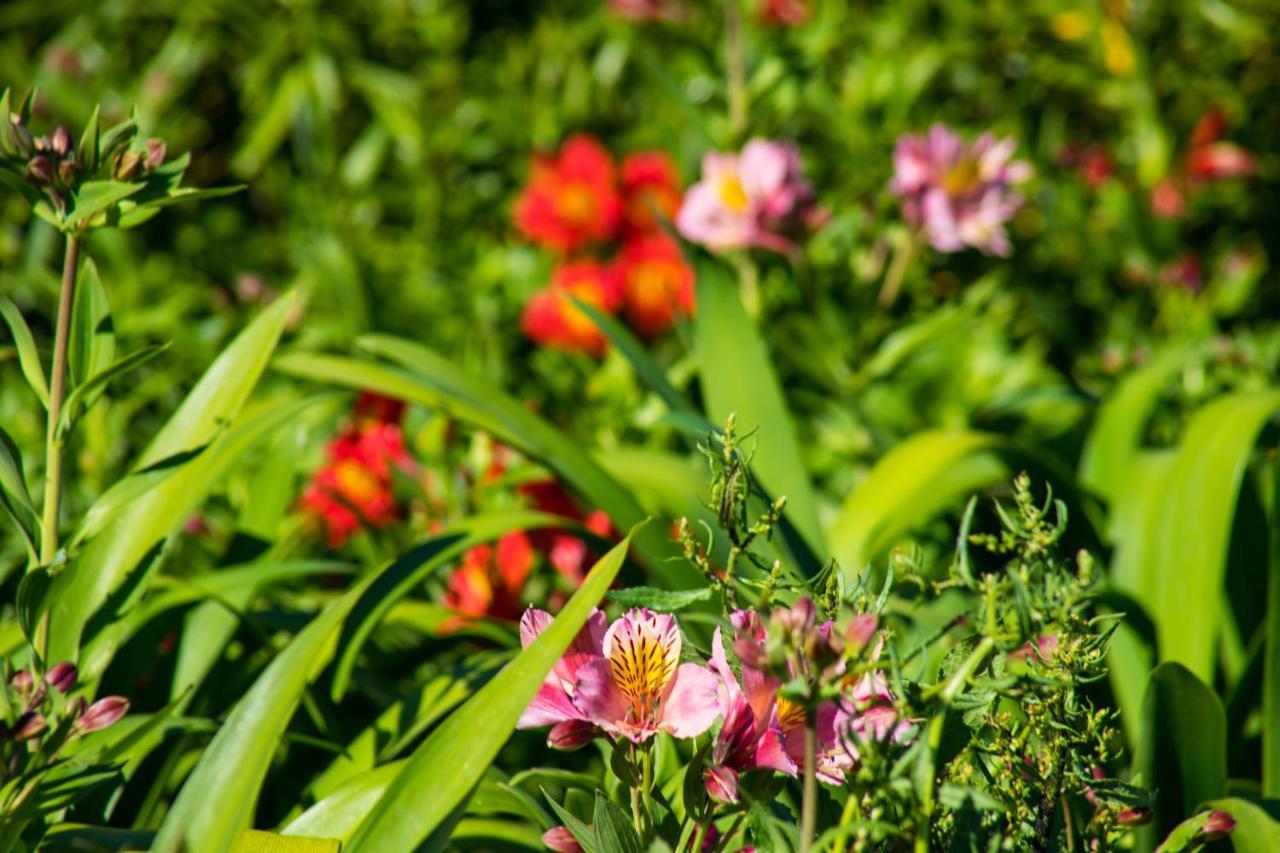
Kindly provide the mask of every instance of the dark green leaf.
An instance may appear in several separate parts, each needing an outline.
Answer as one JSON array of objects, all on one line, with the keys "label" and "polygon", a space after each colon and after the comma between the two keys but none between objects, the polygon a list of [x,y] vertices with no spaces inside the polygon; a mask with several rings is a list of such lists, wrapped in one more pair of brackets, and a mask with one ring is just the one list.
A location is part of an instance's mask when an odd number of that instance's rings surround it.
[{"label": "dark green leaf", "polygon": [[688,590],[667,590],[640,586],[611,590],[607,596],[612,602],[626,608],[638,607],[663,612],[672,612],[681,610],[694,604],[710,600],[714,592],[710,587]]}]

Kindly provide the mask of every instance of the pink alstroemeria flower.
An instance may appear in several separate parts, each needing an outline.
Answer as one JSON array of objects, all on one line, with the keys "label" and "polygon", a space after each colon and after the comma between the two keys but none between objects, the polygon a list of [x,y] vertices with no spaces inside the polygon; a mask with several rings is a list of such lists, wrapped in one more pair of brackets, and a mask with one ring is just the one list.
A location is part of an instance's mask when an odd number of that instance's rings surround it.
[{"label": "pink alstroemeria flower", "polygon": [[[522,729],[552,726],[547,743],[558,748],[576,748],[590,740],[583,726],[590,726],[590,721],[575,702],[576,686],[582,670],[591,662],[601,660],[601,651],[606,633],[607,619],[602,611],[593,608],[586,623],[565,653],[547,675],[534,698],[518,720],[517,727]],[[521,618],[520,633],[522,647],[527,647],[554,620],[550,613],[530,606]]]},{"label": "pink alstroemeria flower", "polygon": [[573,701],[588,719],[612,735],[641,743],[661,730],[679,738],[697,737],[711,727],[719,712],[718,681],[708,668],[694,663],[679,663],[682,640],[674,617],[640,608],[630,610],[612,624],[602,638],[603,657],[587,660],[577,672]]},{"label": "pink alstroemeria flower", "polygon": [[926,135],[907,134],[898,140],[894,154],[895,173],[889,188],[902,198],[904,216],[910,224],[921,229],[933,247],[940,252],[957,252],[969,246],[988,254],[1007,256],[1012,250],[1003,226],[1022,205],[1022,197],[1012,187],[1031,177],[1031,167],[1026,162],[1011,160],[1017,143],[1011,137],[999,140],[987,132],[968,145],[955,132],[940,124],[935,124]]},{"label": "pink alstroemeria flower", "polygon": [[[768,633],[758,613],[739,609],[730,615],[735,637],[734,647],[742,663],[742,684],[740,688],[727,662],[718,629],[713,638],[712,668],[721,676],[725,721],[713,750],[712,763],[739,772],[754,769],[773,769],[794,776],[803,768],[805,719],[804,707],[777,695],[780,681],[762,670]],[[828,784],[841,784],[853,760],[841,746],[837,733],[838,708],[834,702],[823,702],[818,709],[815,722],[818,735],[815,776]],[[814,611],[811,600],[803,599],[795,607],[785,611],[774,621],[786,622],[803,631],[814,627]],[[714,781],[723,786],[723,775]],[[830,622],[819,628],[830,630]]]},{"label": "pink alstroemeria flower", "polygon": [[676,218],[677,228],[684,237],[716,251],[753,247],[759,247],[785,253],[791,250],[792,242],[787,236],[804,227],[816,215],[813,190],[803,178],[799,154],[792,145],[761,139],[753,139],[747,143],[740,154],[709,152],[703,158],[701,180],[688,189]]}]

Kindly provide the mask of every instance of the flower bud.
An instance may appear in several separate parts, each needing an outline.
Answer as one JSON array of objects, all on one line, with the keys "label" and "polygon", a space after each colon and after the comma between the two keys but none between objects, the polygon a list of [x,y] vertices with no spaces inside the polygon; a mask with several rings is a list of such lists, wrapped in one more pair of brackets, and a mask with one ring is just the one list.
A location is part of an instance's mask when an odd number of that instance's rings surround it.
[{"label": "flower bud", "polygon": [[768,656],[764,645],[752,637],[736,637],[733,643],[734,652],[744,666],[762,670],[768,663]]},{"label": "flower bud", "polygon": [[556,826],[543,833],[542,842],[548,848],[559,853],[582,853],[583,849],[573,834],[566,826]]},{"label": "flower bud", "polygon": [[50,146],[53,152],[60,157],[65,157],[71,149],[72,144],[70,135],[64,126],[58,126],[52,134],[50,141]]},{"label": "flower bud", "polygon": [[74,156],[63,159],[59,164],[58,169],[58,174],[60,179],[63,184],[71,184],[74,180],[76,174],[77,166]]},{"label": "flower bud", "polygon": [[1128,807],[1121,810],[1117,815],[1116,821],[1118,825],[1126,827],[1136,827],[1149,823],[1153,817],[1153,809],[1146,807]]},{"label": "flower bud", "polygon": [[588,744],[600,734],[600,730],[593,724],[584,720],[567,720],[556,724],[550,729],[547,740],[548,747],[563,751],[573,751],[579,749]]},{"label": "flower bud", "polygon": [[160,139],[150,139],[145,142],[147,152],[144,163],[144,166],[147,171],[151,171],[163,164],[166,154],[166,143]]},{"label": "flower bud", "polygon": [[25,176],[28,181],[36,185],[40,185],[52,183],[54,179],[54,169],[49,159],[42,155],[31,159],[26,167]]},{"label": "flower bud", "polygon": [[772,626],[780,632],[802,636],[813,628],[816,618],[816,608],[812,600],[807,597],[801,597],[791,608],[775,610],[771,616]]},{"label": "flower bud", "polygon": [[25,696],[31,692],[34,682],[33,678],[30,672],[24,668],[15,672],[12,677],[10,683],[13,689],[20,695]]},{"label": "flower bud", "polygon": [[1214,810],[1202,828],[1204,840],[1209,841],[1219,840],[1231,834],[1237,824],[1231,813],[1221,810]]},{"label": "flower bud", "polygon": [[7,153],[25,159],[31,155],[33,147],[33,138],[18,114],[9,114],[9,121],[4,122],[4,141]]},{"label": "flower bud", "polygon": [[47,721],[43,714],[32,711],[27,711],[17,718],[13,728],[13,735],[16,740],[23,741],[38,737],[47,729]]},{"label": "flower bud", "polygon": [[735,804],[739,801],[738,792],[738,773],[731,768],[721,765],[706,768],[703,772],[703,779],[707,793],[711,800],[722,805],[729,804]]},{"label": "flower bud", "polygon": [[141,174],[142,162],[142,156],[134,151],[126,149],[118,152],[113,161],[112,175],[117,180],[131,180]]},{"label": "flower bud", "polygon": [[64,661],[55,665],[46,672],[45,677],[46,684],[63,694],[68,693],[74,686],[79,672],[73,663]]},{"label": "flower bud", "polygon": [[110,696],[99,700],[88,707],[75,723],[75,730],[79,733],[88,733],[108,728],[119,720],[128,710],[130,702],[126,699],[118,696]]},{"label": "flower bud", "polygon": [[844,634],[844,640],[851,652],[856,653],[867,647],[870,643],[878,628],[878,618],[875,614],[863,613],[854,617],[846,628]]}]

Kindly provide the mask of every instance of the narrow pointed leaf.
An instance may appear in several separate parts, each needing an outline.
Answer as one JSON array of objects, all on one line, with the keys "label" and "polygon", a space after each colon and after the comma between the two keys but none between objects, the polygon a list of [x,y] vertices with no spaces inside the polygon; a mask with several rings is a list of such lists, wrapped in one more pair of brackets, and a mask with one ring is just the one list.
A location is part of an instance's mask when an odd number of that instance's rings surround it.
[{"label": "narrow pointed leaf", "polygon": [[0,293],[0,312],[9,328],[18,354],[20,367],[29,385],[46,408],[49,404],[49,393],[44,371],[30,330],[18,307],[6,296]]},{"label": "narrow pointed leaf", "polygon": [[584,582],[548,628],[492,681],[448,717],[415,752],[352,839],[346,853],[409,853],[418,849],[467,797],[510,736],[518,719],[536,693],[545,676],[583,626],[621,568],[630,540],[630,535],[598,562]]}]

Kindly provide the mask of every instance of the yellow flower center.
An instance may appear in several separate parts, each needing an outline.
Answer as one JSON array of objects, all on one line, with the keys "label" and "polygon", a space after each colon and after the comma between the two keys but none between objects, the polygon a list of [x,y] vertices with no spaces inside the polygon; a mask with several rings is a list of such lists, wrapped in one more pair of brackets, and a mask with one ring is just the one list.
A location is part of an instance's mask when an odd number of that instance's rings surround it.
[{"label": "yellow flower center", "polygon": [[952,168],[945,176],[942,183],[945,191],[952,196],[962,195],[976,188],[980,183],[980,174],[978,161],[971,157],[965,157]]},{"label": "yellow flower center", "polygon": [[335,465],[334,476],[341,495],[350,502],[358,506],[366,505],[380,494],[382,487],[378,478],[360,464],[352,460],[342,460]]},{"label": "yellow flower center", "polygon": [[588,223],[596,217],[598,212],[595,195],[591,188],[582,182],[574,182],[565,186],[557,196],[555,204],[557,212],[565,221],[576,223]]},{"label": "yellow flower center", "polygon": [[620,637],[611,651],[610,664],[615,684],[629,699],[633,713],[640,719],[651,719],[655,714],[664,689],[674,674],[677,661],[676,657],[667,653],[656,636],[645,633],[632,637]]},{"label": "yellow flower center", "polygon": [[804,708],[798,704],[782,697],[776,699],[779,727],[784,731],[804,726]]},{"label": "yellow flower center", "polygon": [[750,203],[742,181],[735,175],[726,175],[720,178],[718,188],[721,198],[725,205],[735,212],[740,212],[746,209]]}]

